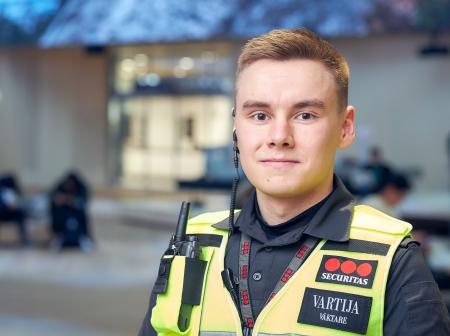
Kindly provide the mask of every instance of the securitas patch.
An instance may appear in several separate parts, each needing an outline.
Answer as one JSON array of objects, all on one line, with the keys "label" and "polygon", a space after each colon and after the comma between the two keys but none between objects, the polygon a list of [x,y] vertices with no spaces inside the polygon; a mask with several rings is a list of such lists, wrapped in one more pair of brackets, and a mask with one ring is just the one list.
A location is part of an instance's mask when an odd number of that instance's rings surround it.
[{"label": "securitas patch", "polygon": [[322,282],[342,284],[366,288],[372,288],[373,283],[378,261],[374,260],[360,260],[337,256],[325,255],[322,260],[319,270],[316,277],[316,282]]},{"label": "securitas patch", "polygon": [[364,296],[346,293],[310,288],[306,288],[298,320],[301,323],[339,330],[361,334],[366,334],[371,308],[372,298]]}]

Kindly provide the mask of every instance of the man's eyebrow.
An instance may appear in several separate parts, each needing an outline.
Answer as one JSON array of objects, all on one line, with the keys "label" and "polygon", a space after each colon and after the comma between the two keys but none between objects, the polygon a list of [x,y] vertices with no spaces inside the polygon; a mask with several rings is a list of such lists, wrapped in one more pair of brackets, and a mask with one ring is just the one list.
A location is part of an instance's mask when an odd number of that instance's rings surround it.
[{"label": "man's eyebrow", "polygon": [[[307,99],[309,100],[304,100],[297,102],[293,105],[293,108],[297,109],[301,109],[307,107],[315,107],[321,109],[325,109],[325,103],[322,101],[318,99]],[[270,104],[266,102],[260,101],[249,100],[244,102],[242,106],[244,109],[249,108],[270,108]]]},{"label": "man's eyebrow", "polygon": [[300,101],[294,104],[294,108],[301,109],[307,107],[316,107],[321,109],[325,109],[325,103],[322,101],[318,99],[312,99],[310,100],[306,100]]},{"label": "man's eyebrow", "polygon": [[244,102],[242,106],[244,109],[247,108],[270,108],[270,104],[265,102],[260,101],[248,100]]}]

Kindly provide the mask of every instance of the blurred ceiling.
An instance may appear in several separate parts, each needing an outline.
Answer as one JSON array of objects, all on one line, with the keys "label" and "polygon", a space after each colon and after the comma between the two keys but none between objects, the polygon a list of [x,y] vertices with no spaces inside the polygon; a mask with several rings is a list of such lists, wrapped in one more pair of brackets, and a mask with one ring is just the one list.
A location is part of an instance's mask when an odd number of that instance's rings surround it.
[{"label": "blurred ceiling", "polygon": [[155,43],[164,42],[243,39],[277,28],[307,27],[325,37],[348,36],[365,36],[371,34],[412,31],[429,31],[448,30],[450,26],[450,0],[276,0],[91,0],[0,0],[0,44],[15,44],[26,43],[33,43],[43,47],[57,47],[79,45],[101,45]]}]

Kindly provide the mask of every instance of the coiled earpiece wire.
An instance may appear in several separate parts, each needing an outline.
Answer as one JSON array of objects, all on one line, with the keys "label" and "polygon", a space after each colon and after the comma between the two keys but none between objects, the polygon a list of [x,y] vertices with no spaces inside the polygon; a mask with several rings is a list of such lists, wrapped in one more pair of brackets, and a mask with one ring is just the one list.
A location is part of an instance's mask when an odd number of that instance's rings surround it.
[{"label": "coiled earpiece wire", "polygon": [[[239,150],[237,146],[237,139],[236,130],[234,129],[232,134],[233,138],[233,160],[235,172],[235,176],[233,179],[230,201],[230,205],[229,210],[230,208],[229,219],[229,227],[232,232],[234,229],[234,214],[236,205],[236,201],[238,185],[240,180],[239,169]],[[233,108],[232,112],[233,120],[235,117],[235,108]]]}]

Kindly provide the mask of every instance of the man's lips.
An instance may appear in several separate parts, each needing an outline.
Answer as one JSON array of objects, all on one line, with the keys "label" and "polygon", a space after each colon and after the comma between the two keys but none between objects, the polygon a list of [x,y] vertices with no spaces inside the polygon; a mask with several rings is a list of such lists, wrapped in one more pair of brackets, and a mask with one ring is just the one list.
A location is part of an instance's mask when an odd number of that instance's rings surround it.
[{"label": "man's lips", "polygon": [[284,167],[294,165],[300,163],[298,160],[288,159],[264,159],[259,161],[265,165],[266,165],[274,167]]}]

